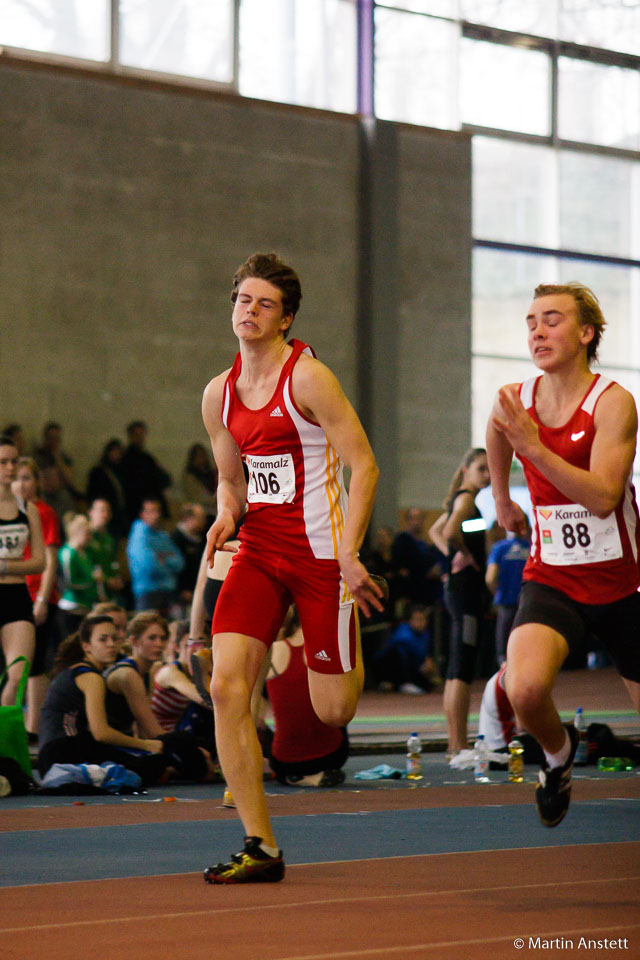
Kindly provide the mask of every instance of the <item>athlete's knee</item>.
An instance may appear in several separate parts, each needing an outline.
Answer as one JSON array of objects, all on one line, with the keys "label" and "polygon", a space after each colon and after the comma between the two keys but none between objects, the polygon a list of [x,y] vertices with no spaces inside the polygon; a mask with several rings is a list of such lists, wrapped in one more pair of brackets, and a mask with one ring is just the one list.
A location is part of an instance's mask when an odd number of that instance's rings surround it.
[{"label": "athlete's knee", "polygon": [[211,680],[210,693],[214,706],[217,710],[234,709],[249,704],[249,694],[247,686],[243,679],[218,672],[214,669]]},{"label": "athlete's knee", "polygon": [[320,720],[328,726],[340,728],[345,726],[354,718],[356,707],[350,702],[338,702],[324,702],[318,705],[314,705],[315,712]]},{"label": "athlete's knee", "polygon": [[541,682],[529,679],[525,676],[516,676],[511,677],[506,683],[507,694],[512,706],[517,714],[522,718],[537,713],[545,703],[550,692],[546,685]]}]

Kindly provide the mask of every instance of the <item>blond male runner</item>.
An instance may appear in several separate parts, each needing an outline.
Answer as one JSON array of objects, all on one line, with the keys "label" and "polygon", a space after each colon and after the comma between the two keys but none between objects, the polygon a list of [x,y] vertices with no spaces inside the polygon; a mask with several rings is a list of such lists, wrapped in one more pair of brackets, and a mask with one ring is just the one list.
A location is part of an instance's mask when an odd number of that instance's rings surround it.
[{"label": "blond male runner", "polygon": [[[218,756],[246,832],[244,850],[226,862],[204,870],[207,883],[234,883],[282,880],[285,864],[272,831],[262,781],[262,757],[250,711],[250,696],[266,652],[276,636],[291,601],[296,603],[304,633],[311,699],[318,716],[329,725],[344,726],[353,718],[363,683],[363,670],[355,604],[368,616],[371,607],[382,610],[380,587],[373,583],[358,556],[374,502],[378,472],[366,435],[334,375],[314,357],[305,343],[285,340],[302,296],[296,272],[275,255],[253,254],[234,276],[232,325],[240,348],[233,367],[211,381],[203,394],[203,416],[219,472],[218,515],[208,534],[209,561],[229,541],[241,519],[240,545],[217,602],[212,627],[213,672],[211,690],[214,707]],[[348,502],[342,476],[343,464],[352,471]]]},{"label": "blond male runner", "polygon": [[569,807],[572,766],[578,740],[574,727],[564,730],[551,696],[555,678],[569,652],[581,645],[590,629],[605,643],[636,707],[640,710],[640,593],[640,522],[631,479],[638,423],[634,399],[623,387],[590,370],[606,322],[594,293],[580,284],[538,286],[526,317],[531,358],[543,374],[522,384],[509,384],[499,389],[487,430],[487,451],[498,522],[508,530],[525,535],[525,516],[509,494],[509,470],[514,450],[523,465],[535,514],[531,550],[523,575],[524,584],[507,649],[506,691],[522,725],[541,743],[545,756],[536,791],[538,813],[545,826],[557,826]]}]

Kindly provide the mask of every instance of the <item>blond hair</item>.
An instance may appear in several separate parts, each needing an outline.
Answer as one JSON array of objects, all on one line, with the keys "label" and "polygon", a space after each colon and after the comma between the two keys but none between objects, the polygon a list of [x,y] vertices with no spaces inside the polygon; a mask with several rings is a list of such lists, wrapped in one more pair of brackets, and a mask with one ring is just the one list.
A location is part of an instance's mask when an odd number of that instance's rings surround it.
[{"label": "blond hair", "polygon": [[572,281],[565,284],[541,284],[536,287],[534,293],[534,299],[549,295],[569,294],[573,298],[577,308],[579,323],[583,326],[592,326],[594,332],[592,340],[587,344],[587,359],[589,364],[598,359],[598,347],[607,322],[604,317],[598,299],[591,289],[578,282]]}]

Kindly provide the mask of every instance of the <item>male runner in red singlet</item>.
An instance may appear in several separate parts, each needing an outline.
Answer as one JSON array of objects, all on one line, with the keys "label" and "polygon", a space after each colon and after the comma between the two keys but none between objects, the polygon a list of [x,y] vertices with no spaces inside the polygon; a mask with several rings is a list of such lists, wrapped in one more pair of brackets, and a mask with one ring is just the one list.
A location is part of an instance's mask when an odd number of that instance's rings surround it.
[{"label": "male runner in red singlet", "polygon": [[[232,326],[241,347],[232,368],[209,382],[203,397],[203,416],[219,473],[217,518],[208,534],[209,564],[232,536],[240,520],[240,545],[217,602],[212,627],[213,676],[211,685],[219,760],[246,832],[244,850],[228,862],[204,870],[207,883],[234,883],[281,880],[285,865],[270,825],[262,781],[262,756],[250,710],[250,695],[267,649],[274,640],[291,601],[296,604],[304,634],[310,693],[315,711],[326,724],[342,727],[353,717],[364,680],[355,604],[368,616],[371,607],[382,610],[380,587],[372,581],[357,556],[373,507],[378,470],[365,433],[334,375],[298,340],[285,340],[302,298],[297,274],[275,255],[254,254],[234,276]],[[348,502],[342,476],[343,464],[352,471]]]},{"label": "male runner in red singlet", "polygon": [[578,734],[563,727],[551,696],[555,678],[569,652],[582,644],[586,632],[591,629],[607,647],[636,707],[640,711],[640,593],[640,523],[631,479],[638,422],[634,399],[623,387],[589,370],[606,323],[597,300],[588,287],[575,283],[537,286],[527,317],[530,356],[543,375],[522,384],[509,384],[499,389],[487,430],[487,449],[498,522],[508,530],[525,535],[524,515],[509,493],[509,470],[514,450],[523,465],[535,513],[531,552],[523,573],[524,584],[507,651],[506,690],[521,723],[538,741],[546,753],[535,795],[542,823],[553,827],[564,818],[570,801],[571,773]]}]

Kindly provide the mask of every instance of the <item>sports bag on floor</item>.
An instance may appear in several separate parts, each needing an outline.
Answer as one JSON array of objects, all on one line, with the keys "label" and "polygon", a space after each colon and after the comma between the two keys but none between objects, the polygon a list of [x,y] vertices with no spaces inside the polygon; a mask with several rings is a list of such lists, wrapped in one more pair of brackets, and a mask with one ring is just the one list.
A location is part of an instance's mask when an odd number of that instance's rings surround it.
[{"label": "sports bag on floor", "polygon": [[30,664],[26,657],[20,655],[8,665],[0,676],[0,689],[11,666],[24,660],[23,672],[17,690],[16,705],[0,705],[0,756],[4,757],[13,758],[28,777],[32,777],[32,769],[23,712],[23,701],[30,668]]}]

